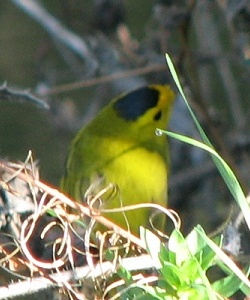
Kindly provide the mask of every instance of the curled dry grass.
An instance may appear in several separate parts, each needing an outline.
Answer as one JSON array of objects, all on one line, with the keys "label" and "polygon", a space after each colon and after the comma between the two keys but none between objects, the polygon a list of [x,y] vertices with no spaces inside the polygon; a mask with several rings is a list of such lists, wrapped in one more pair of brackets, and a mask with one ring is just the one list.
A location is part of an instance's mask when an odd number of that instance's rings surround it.
[{"label": "curled dry grass", "polygon": [[[87,285],[86,281],[91,282],[92,286],[87,292],[103,295],[105,289],[109,290],[115,285],[125,285],[123,280],[117,280],[117,284],[113,283],[107,287],[108,278],[114,274],[119,266],[123,266],[129,270],[136,270],[134,279],[142,280],[142,276],[137,270],[145,270],[155,266],[145,251],[145,245],[143,241],[126,230],[118,226],[102,216],[99,210],[93,208],[93,203],[101,202],[102,195],[115,187],[110,185],[92,198],[89,206],[78,203],[46,184],[40,181],[37,166],[33,161],[30,153],[25,162],[16,164],[6,161],[0,161],[1,230],[0,235],[0,264],[3,270],[0,274],[1,279],[9,287],[0,288],[2,297],[7,297],[34,292],[54,286],[59,287],[72,298],[79,299],[86,299],[86,292],[78,287]],[[166,213],[172,220],[175,227],[179,228],[180,224],[178,217],[175,213],[162,207],[154,205],[154,207]],[[96,233],[94,229],[97,221],[107,228],[103,233]],[[145,208],[143,203],[139,207],[131,206],[117,209],[116,211]],[[10,286],[10,281],[14,282]]]}]

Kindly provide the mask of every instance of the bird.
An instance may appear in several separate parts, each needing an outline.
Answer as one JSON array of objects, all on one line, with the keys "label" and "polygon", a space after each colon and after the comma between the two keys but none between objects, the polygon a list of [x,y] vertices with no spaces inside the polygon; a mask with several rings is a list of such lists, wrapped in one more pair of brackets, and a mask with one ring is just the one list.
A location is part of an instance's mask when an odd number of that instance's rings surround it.
[{"label": "bird", "polygon": [[[169,169],[169,153],[167,135],[157,136],[155,132],[157,128],[165,129],[169,121],[175,97],[175,93],[169,85],[151,84],[120,95],[111,101],[95,116],[93,120],[78,132],[70,145],[65,167],[65,171],[61,181],[61,188],[63,192],[78,202],[87,203],[87,195],[97,193],[104,187],[110,184],[117,188],[110,193],[104,194],[98,206],[101,214],[120,226],[138,236],[140,225],[150,229],[150,218],[154,209],[145,208],[121,212],[111,212],[105,213],[105,209],[118,208],[141,203],[156,203],[165,207],[167,203],[167,196]],[[155,221],[157,229],[164,230],[165,222],[165,216],[158,216]]]}]

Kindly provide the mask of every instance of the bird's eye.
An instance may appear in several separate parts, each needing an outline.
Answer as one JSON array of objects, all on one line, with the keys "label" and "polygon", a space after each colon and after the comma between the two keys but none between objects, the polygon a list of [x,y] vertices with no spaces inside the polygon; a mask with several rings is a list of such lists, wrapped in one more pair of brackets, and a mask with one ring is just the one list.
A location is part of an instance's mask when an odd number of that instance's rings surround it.
[{"label": "bird's eye", "polygon": [[154,115],[154,120],[157,121],[161,118],[162,113],[163,112],[159,111]]}]

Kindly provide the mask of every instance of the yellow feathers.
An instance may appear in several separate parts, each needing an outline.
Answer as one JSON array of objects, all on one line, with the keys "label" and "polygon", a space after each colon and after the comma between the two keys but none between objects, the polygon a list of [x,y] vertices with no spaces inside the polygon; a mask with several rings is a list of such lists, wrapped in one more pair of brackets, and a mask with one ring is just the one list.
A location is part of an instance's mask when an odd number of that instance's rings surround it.
[{"label": "yellow feathers", "polygon": [[[155,136],[155,128],[165,129],[170,117],[172,105],[175,96],[169,86],[157,85],[150,85],[122,95],[112,101],[84,128],[80,130],[71,144],[66,165],[66,171],[61,183],[63,191],[77,201],[85,201],[84,196],[90,185],[99,191],[110,183],[116,184],[120,191],[113,197],[104,197],[100,210],[147,202],[157,203],[166,206],[167,196],[167,185],[169,160],[166,136]],[[136,235],[139,231],[139,226],[149,227],[149,219],[150,213],[149,209],[142,209],[124,212],[130,229]],[[120,213],[103,214],[125,229],[127,225],[124,216]],[[164,227],[164,220],[157,217],[160,228]]]}]

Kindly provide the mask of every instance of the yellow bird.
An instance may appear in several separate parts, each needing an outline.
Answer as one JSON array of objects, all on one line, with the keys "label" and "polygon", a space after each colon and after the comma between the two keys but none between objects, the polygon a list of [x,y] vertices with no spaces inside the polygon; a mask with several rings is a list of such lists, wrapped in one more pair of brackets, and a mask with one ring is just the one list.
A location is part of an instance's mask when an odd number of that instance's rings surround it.
[{"label": "yellow bird", "polygon": [[[84,196],[90,185],[95,186],[100,189],[111,183],[118,185],[119,191],[115,197],[104,197],[100,210],[141,203],[156,203],[166,206],[167,200],[167,186],[169,163],[169,156],[166,136],[156,136],[155,128],[165,128],[169,120],[175,95],[169,86],[161,85],[149,85],[121,95],[112,101],[85,127],[78,132],[71,144],[66,164],[65,174],[61,181],[61,186],[63,191],[77,201],[86,201]],[[138,234],[140,225],[149,228],[149,217],[152,212],[147,208],[125,212],[127,222],[122,213],[108,213],[103,215],[127,230],[127,224],[132,233]],[[164,219],[157,217],[158,229],[164,229]]]}]

